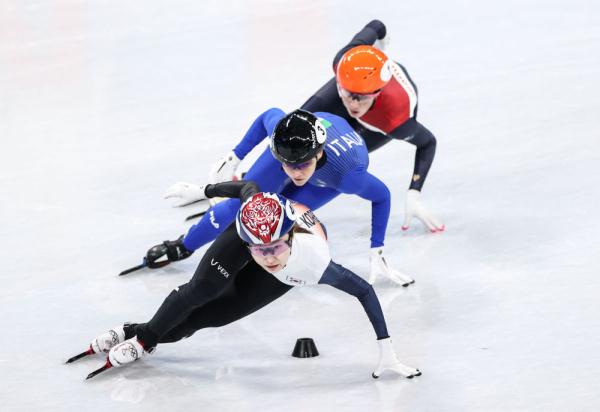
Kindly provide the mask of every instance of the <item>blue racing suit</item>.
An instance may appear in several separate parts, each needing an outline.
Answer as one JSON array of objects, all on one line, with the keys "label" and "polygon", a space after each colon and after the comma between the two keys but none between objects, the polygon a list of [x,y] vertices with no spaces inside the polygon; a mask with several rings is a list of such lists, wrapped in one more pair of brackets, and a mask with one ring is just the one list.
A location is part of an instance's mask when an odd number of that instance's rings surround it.
[{"label": "blue racing suit", "polygon": [[[324,155],[318,162],[316,171],[304,186],[295,186],[284,172],[279,161],[274,158],[269,148],[265,150],[248,171],[244,179],[256,182],[262,191],[277,192],[314,210],[327,203],[340,194],[355,194],[372,202],[372,224],[371,247],[383,246],[390,210],[391,199],[389,190],[383,182],[368,172],[369,161],[367,148],[361,136],[341,117],[326,112],[315,112],[326,129],[327,137],[324,148]],[[208,211],[198,223],[190,228],[183,241],[184,246],[191,251],[195,250],[213,240],[232,223],[240,206],[240,199],[228,199],[217,204]],[[277,123],[285,114],[281,109],[272,108],[258,116],[234,151],[238,158],[243,159],[254,147],[271,134]]]}]

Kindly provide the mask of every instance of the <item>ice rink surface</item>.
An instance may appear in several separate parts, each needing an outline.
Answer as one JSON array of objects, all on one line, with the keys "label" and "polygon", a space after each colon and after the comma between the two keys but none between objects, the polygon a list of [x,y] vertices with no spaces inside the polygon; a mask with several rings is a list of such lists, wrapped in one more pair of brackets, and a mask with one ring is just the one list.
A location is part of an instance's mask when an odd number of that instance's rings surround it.
[{"label": "ice rink surface", "polygon": [[[233,1],[0,1],[0,226],[2,233],[0,287],[0,410],[5,411],[537,411],[596,411],[600,409],[600,226],[597,209],[600,202],[600,3],[591,0],[501,1]],[[295,290],[254,315],[224,328],[205,330],[180,343],[160,346],[154,355],[125,369],[113,370],[85,383],[84,377],[103,362],[99,356],[65,367],[64,360],[86,348],[93,336],[124,321],[147,321],[172,288],[189,280],[202,253],[163,269],[117,278],[116,273],[139,262],[148,247],[184,233],[189,226],[182,221],[195,208],[173,209],[161,194],[174,181],[204,182],[211,164],[235,145],[257,114],[274,105],[289,111],[299,106],[330,76],[333,54],[373,17],[385,21],[391,41],[387,53],[407,67],[420,90],[419,118],[438,138],[437,155],[423,191],[423,200],[447,225],[446,233],[431,235],[419,224],[402,233],[404,200],[413,166],[414,146],[395,141],[372,154],[370,169],[388,184],[394,197],[385,248],[393,264],[418,280],[407,290],[382,281],[376,285],[399,359],[425,373],[412,381],[393,377],[375,381],[369,376],[377,361],[377,347],[371,326],[357,301],[327,286]],[[329,227],[333,258],[365,277],[368,271],[370,205],[357,197],[342,196],[316,213]],[[314,337],[321,356],[306,361],[290,357],[296,337]]]}]

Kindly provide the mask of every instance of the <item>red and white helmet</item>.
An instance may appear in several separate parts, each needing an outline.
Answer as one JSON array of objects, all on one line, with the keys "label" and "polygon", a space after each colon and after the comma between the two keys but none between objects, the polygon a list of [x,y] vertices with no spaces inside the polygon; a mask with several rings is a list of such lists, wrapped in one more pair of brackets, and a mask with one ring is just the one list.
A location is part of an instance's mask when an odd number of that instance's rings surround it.
[{"label": "red and white helmet", "polygon": [[290,200],[278,194],[269,192],[259,192],[246,200],[241,206],[236,217],[236,227],[240,238],[250,244],[265,244],[273,242],[282,237],[291,230],[296,221],[296,216]]}]

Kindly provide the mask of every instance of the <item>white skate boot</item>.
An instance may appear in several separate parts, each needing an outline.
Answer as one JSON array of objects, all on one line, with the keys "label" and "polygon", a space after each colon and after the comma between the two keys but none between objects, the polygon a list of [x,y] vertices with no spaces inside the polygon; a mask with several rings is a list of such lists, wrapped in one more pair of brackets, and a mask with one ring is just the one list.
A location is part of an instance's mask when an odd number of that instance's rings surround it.
[{"label": "white skate boot", "polygon": [[125,341],[125,333],[123,325],[119,325],[100,335],[93,339],[91,343],[91,349],[96,353],[100,353],[102,352],[107,353],[112,348],[118,344]]},{"label": "white skate boot", "polygon": [[105,364],[96,370],[90,373],[86,378],[86,380],[92,378],[105,371],[114,367],[120,367],[132,363],[149,353],[153,352],[154,348],[152,348],[147,352],[135,335],[134,337],[126,340],[112,347],[108,353]]},{"label": "white skate boot", "polygon": [[113,367],[119,367],[133,362],[143,357],[147,352],[135,336],[115,346],[109,351],[107,359]]},{"label": "white skate boot", "polygon": [[125,329],[132,325],[127,323],[126,325],[118,326],[94,338],[90,344],[87,350],[70,358],[66,362],[67,364],[72,363],[82,358],[99,353],[106,353],[114,346],[124,341],[127,333]]}]

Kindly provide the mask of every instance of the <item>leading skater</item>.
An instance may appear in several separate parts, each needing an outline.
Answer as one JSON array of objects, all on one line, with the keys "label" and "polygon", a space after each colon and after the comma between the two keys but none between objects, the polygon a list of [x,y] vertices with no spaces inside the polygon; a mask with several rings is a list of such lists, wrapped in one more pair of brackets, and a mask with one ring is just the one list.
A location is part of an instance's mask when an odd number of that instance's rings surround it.
[{"label": "leading skater", "polygon": [[[366,142],[368,152],[372,152],[393,140],[402,140],[416,146],[414,168],[405,203],[405,216],[402,229],[407,230],[413,218],[418,218],[432,232],[442,232],[446,227],[429,212],[420,199],[423,186],[434,159],[436,148],[436,138],[427,128],[417,121],[418,93],[416,86],[405,67],[388,58],[383,51],[372,45],[378,40],[385,44],[387,28],[380,20],[373,20],[354,36],[350,42],[338,51],[333,61],[333,70],[336,75],[305,102],[301,109],[313,112],[328,112],[344,118]],[[211,183],[232,180],[240,161],[257,145],[258,141],[246,137],[228,154],[215,163],[208,178]]]},{"label": "leading skater", "polygon": [[[383,276],[403,286],[413,283],[413,279],[390,266],[384,255],[384,240],[390,213],[391,195],[386,185],[368,171],[369,160],[364,141],[343,118],[327,113],[310,113],[299,109],[286,115],[282,110],[275,108],[262,113],[252,124],[244,140],[259,142],[270,136],[270,145],[250,168],[244,179],[255,181],[262,190],[279,193],[314,210],[327,203],[342,193],[355,194],[371,202],[371,249],[369,282],[373,283],[378,276]],[[211,241],[233,221],[240,204],[239,199],[229,199],[216,205],[195,225],[191,227],[186,235],[175,241],[167,241],[162,244],[167,248],[170,262],[189,257],[194,250]],[[166,197],[175,199],[175,206],[186,205],[206,198],[202,186],[180,182],[168,189]]]},{"label": "leading skater", "polygon": [[393,348],[379,301],[372,286],[357,275],[330,259],[325,228],[308,208],[274,193],[260,192],[254,182],[229,182],[206,186],[203,193],[207,197],[239,197],[243,202],[237,213],[235,222],[219,235],[204,255],[193,277],[189,282],[174,289],[149,321],[142,324],[127,324],[112,329],[94,339],[87,354],[108,352],[105,365],[87,377],[92,377],[105,370],[131,363],[153,351],[158,344],[178,341],[205,327],[219,327],[248,315],[282,295],[294,286],[317,284],[327,284],[358,298],[374,329],[379,347],[379,362],[372,375],[375,379],[385,371],[391,371],[408,378],[421,375],[420,370],[399,363]]}]

